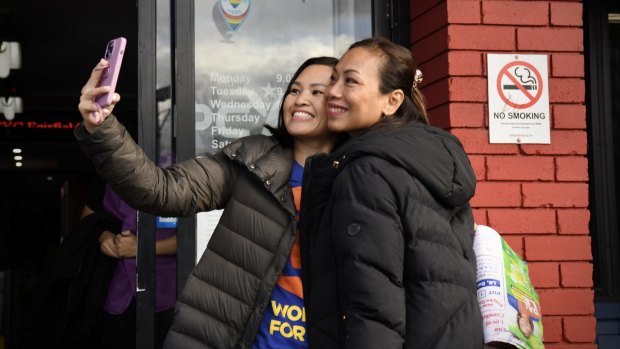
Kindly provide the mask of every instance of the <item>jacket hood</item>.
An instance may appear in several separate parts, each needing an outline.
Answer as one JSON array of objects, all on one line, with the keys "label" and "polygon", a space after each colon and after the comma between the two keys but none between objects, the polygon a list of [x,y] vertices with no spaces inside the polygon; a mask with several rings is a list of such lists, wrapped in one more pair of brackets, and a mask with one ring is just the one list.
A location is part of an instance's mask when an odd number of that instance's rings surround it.
[{"label": "jacket hood", "polygon": [[379,157],[403,168],[414,177],[421,181],[437,200],[446,205],[453,207],[458,207],[468,202],[473,196],[475,192],[476,178],[468,158],[459,140],[451,134],[437,127],[421,124],[414,124],[398,127],[382,126],[371,129],[348,141],[329,157],[334,161],[338,161],[340,168],[360,157],[369,156]]}]

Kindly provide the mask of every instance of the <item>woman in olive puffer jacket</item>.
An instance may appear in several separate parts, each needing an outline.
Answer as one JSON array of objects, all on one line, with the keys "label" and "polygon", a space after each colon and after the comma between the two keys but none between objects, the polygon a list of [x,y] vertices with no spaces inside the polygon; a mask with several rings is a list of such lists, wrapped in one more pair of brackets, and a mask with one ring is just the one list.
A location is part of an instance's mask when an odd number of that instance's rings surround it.
[{"label": "woman in olive puffer jacket", "polygon": [[[79,108],[85,121],[74,131],[79,143],[99,173],[125,201],[139,210],[164,216],[184,216],[215,209],[225,210],[200,261],[191,274],[177,303],[174,322],[165,342],[166,348],[229,348],[306,347],[305,318],[289,311],[287,320],[296,320],[295,336],[279,335],[271,326],[284,327],[277,297],[290,288],[286,282],[296,277],[286,274],[289,267],[296,274],[300,267],[296,224],[299,198],[294,196],[302,191],[291,189],[291,178],[302,166],[307,156],[331,150],[338,138],[327,130],[324,91],[328,84],[331,71],[337,60],[330,57],[320,57],[307,60],[294,75],[285,93],[280,112],[278,127],[272,129],[273,137],[259,135],[243,138],[227,146],[215,155],[188,160],[164,169],[157,168],[145,155],[114,116],[110,115],[100,124],[96,124],[90,113],[108,112],[111,107],[103,111],[94,104],[95,97],[107,90],[96,86],[104,61],[99,64],[84,89]],[[299,314],[303,313],[303,297],[300,286],[291,292],[302,297],[296,302]],[[301,184],[301,173],[297,173]]]}]

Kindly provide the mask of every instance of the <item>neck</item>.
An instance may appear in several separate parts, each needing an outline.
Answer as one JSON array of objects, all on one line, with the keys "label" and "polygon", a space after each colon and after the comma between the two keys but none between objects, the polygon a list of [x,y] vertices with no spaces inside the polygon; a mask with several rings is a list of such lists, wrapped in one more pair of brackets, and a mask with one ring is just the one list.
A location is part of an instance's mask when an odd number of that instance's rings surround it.
[{"label": "neck", "polygon": [[327,153],[332,150],[336,140],[336,136],[330,138],[312,139],[294,139],[294,157],[297,162],[303,166],[304,166],[307,158],[316,154],[321,153]]}]

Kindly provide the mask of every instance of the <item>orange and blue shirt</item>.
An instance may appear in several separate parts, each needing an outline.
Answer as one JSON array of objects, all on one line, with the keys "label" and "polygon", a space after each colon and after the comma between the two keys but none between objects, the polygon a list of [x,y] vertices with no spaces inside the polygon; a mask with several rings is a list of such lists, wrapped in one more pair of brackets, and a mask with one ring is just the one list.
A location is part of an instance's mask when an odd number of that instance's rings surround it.
[{"label": "orange and blue shirt", "polygon": [[[254,341],[252,349],[282,348],[295,348],[304,349],[308,348],[308,344],[306,332],[306,321],[301,276],[301,262],[299,244],[299,230],[297,230],[296,238],[286,265],[273,290],[269,304],[265,310],[260,328]],[[294,161],[291,173],[290,184],[292,188],[296,212],[296,218],[299,225],[299,214],[301,198],[301,186],[304,168],[298,162]]]}]

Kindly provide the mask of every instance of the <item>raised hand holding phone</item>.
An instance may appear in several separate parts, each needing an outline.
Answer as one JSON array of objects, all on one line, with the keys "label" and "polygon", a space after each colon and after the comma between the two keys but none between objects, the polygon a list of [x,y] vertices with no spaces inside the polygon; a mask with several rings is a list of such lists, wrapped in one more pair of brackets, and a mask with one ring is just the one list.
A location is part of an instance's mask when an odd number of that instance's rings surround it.
[{"label": "raised hand holding phone", "polygon": [[108,42],[103,58],[108,62],[108,66],[103,68],[99,82],[97,87],[110,86],[109,91],[98,96],[94,102],[98,105],[99,113],[93,113],[93,117],[98,125],[103,121],[103,113],[101,109],[111,105],[123,58],[127,41],[124,37],[119,37]]}]

